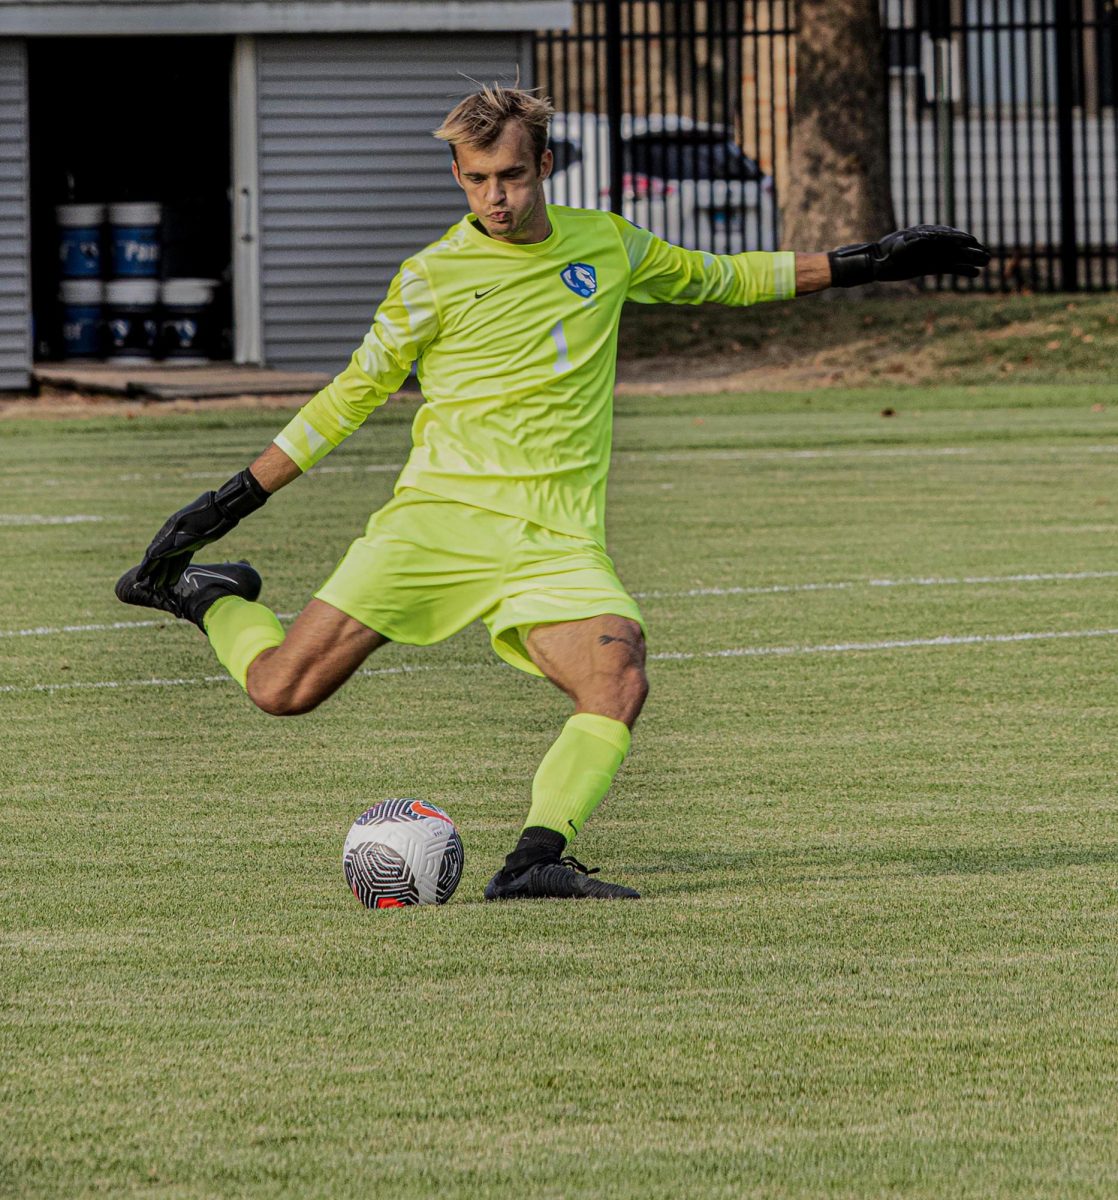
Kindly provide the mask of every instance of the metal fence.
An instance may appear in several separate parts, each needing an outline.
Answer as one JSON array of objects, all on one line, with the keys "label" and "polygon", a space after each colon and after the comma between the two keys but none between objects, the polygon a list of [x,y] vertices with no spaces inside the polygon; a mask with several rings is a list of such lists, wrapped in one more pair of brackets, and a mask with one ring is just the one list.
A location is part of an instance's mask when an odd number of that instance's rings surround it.
[{"label": "metal fence", "polygon": [[[894,208],[898,223],[941,222],[969,228],[992,247],[996,262],[976,286],[986,289],[1107,290],[1118,288],[1118,5],[1117,0],[883,0],[881,57],[887,80],[888,154]],[[550,196],[556,202],[612,209],[680,244],[721,252],[779,246],[781,202],[788,190],[795,93],[795,0],[575,0],[573,28],[536,36],[536,79],[557,106],[552,138],[557,160]]]}]

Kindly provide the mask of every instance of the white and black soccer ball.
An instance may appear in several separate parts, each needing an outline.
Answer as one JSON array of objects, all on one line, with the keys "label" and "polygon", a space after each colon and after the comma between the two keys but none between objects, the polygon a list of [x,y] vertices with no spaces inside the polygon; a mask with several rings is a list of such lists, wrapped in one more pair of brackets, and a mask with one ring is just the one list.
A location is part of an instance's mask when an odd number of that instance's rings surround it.
[{"label": "white and black soccer ball", "polygon": [[343,872],[352,892],[369,909],[445,903],[455,891],[462,873],[464,857],[461,839],[451,818],[440,808],[416,799],[404,798],[384,800],[363,812],[351,826],[343,848]]}]

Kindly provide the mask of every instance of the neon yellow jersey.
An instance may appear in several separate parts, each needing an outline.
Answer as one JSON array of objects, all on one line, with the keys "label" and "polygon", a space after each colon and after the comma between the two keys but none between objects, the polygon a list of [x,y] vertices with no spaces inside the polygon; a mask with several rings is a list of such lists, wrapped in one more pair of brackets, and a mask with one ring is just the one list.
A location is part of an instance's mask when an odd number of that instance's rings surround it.
[{"label": "neon yellow jersey", "polygon": [[611,442],[617,332],[623,301],[743,305],[795,295],[795,254],[759,252],[722,256],[675,247],[610,212],[548,206],[552,233],[540,243],[516,245],[490,239],[468,215],[437,241],[404,262],[351,364],[301,410],[274,441],[305,471],[349,435],[401,385],[415,362],[425,401],[413,424],[413,450],[396,484],[529,521],[555,531],[591,537],[604,545],[604,506]]}]

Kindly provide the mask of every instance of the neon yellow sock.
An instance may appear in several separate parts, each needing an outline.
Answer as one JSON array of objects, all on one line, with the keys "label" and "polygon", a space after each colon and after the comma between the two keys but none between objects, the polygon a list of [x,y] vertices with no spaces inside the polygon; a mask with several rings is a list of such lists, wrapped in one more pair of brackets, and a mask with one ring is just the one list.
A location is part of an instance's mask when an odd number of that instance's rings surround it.
[{"label": "neon yellow sock", "polygon": [[615,775],[630,747],[631,739],[630,731],[624,723],[598,714],[579,713],[569,719],[559,737],[544,757],[533,780],[532,801],[525,827],[544,827],[559,832],[570,841],[581,828],[607,792]]},{"label": "neon yellow sock", "polygon": [[253,660],[263,651],[284,642],[285,633],[278,619],[272,611],[264,605],[235,596],[226,596],[217,600],[202,617],[206,633],[218,659],[242,688],[246,688],[247,671]]}]

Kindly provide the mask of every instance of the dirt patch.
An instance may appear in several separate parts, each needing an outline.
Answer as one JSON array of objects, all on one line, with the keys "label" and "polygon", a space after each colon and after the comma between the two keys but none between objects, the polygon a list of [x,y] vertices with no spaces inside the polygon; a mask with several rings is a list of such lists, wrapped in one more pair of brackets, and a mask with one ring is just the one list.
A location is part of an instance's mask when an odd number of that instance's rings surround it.
[{"label": "dirt patch", "polygon": [[619,363],[617,394],[709,394],[722,392],[807,391],[836,386],[859,387],[890,382],[913,384],[946,377],[931,346],[901,348],[879,336],[807,353],[798,353],[789,345],[779,352],[759,355],[754,352],[712,355],[698,361],[692,356],[667,356]]},{"label": "dirt patch", "polygon": [[977,335],[981,340],[994,342],[1003,340],[1031,338],[1039,340],[1059,334],[1064,331],[1062,325],[1034,320],[1014,322],[1000,329],[980,331]]}]

